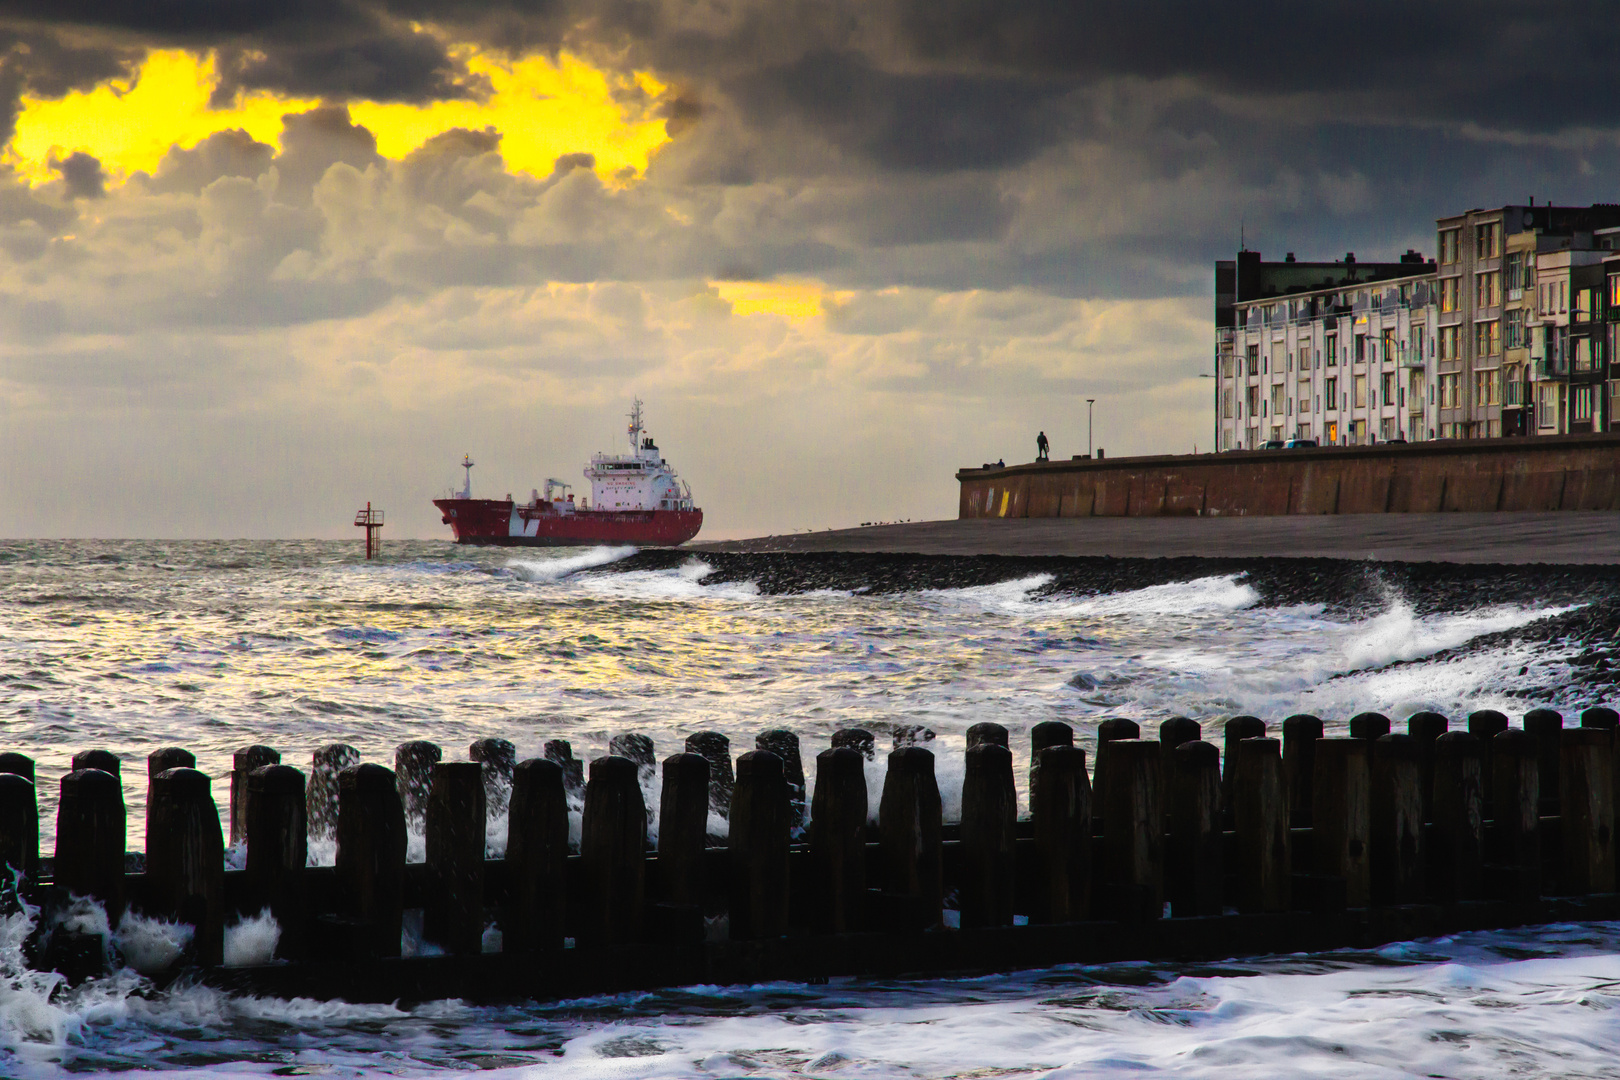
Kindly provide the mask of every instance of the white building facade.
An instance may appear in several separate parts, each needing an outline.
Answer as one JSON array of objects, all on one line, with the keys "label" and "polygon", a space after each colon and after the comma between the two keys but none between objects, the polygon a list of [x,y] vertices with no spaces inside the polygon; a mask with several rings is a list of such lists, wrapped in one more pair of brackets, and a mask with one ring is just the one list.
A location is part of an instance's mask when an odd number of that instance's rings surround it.
[{"label": "white building facade", "polygon": [[1256,449],[1290,439],[1311,439],[1322,445],[1363,445],[1434,438],[1436,410],[1446,394],[1459,395],[1455,377],[1444,388],[1436,377],[1438,280],[1431,271],[1405,277],[1236,302],[1235,326],[1217,333],[1217,449]]}]

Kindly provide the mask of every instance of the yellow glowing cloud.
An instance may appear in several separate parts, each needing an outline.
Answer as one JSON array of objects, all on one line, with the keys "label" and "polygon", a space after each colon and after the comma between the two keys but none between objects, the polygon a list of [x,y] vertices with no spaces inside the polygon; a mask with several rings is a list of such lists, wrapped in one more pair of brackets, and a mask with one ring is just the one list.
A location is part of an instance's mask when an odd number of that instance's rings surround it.
[{"label": "yellow glowing cloud", "polygon": [[709,283],[725,301],[731,304],[733,313],[739,315],[772,314],[798,324],[823,315],[823,298],[836,296],[827,291],[823,282],[784,280],[780,281],[714,281]]},{"label": "yellow glowing cloud", "polygon": [[175,49],[150,52],[133,83],[114,81],[52,101],[24,95],[9,155],[20,172],[37,185],[55,177],[50,162],[81,150],[98,158],[114,175],[155,168],[172,145],[190,147],[217,131],[242,128],[258,141],[274,144],[282,130],[282,115],[314,107],[317,102],[259,93],[241,95],[229,109],[213,110],[207,104],[218,79],[212,55],[201,57]]},{"label": "yellow glowing cloud", "polygon": [[[538,175],[550,174],[555,159],[567,153],[593,153],[598,174],[610,182],[622,172],[643,173],[652,155],[670,137],[650,106],[667,88],[648,73],[622,76],[605,73],[564,52],[555,64],[543,56],[507,61],[485,56],[469,45],[452,50],[471,72],[486,79],[492,91],[482,100],[438,101],[423,106],[362,101],[348,103],[352,119],[374,133],[381,154],[396,161],[448,129],[493,127],[502,133],[501,153],[510,168]],[[219,80],[213,57],[173,49],[150,52],[133,82],[113,81],[54,100],[23,95],[15,135],[5,155],[31,183],[40,184],[55,178],[50,162],[81,150],[98,158],[114,177],[155,169],[171,146],[190,147],[215,132],[241,127],[258,141],[279,146],[283,115],[313,109],[320,102],[261,92],[242,94],[227,108],[211,109],[208,101]]]}]

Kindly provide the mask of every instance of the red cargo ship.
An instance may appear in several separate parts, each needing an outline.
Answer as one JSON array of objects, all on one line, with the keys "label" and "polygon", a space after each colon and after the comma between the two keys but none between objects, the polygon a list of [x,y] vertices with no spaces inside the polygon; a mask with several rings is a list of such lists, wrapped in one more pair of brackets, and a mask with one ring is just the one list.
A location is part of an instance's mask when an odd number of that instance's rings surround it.
[{"label": "red cargo ship", "polygon": [[635,545],[642,546],[674,546],[693,538],[701,529],[703,514],[693,503],[692,492],[664,460],[652,438],[643,435],[641,401],[635,400],[630,416],[629,435],[631,453],[627,456],[595,454],[583,474],[591,481],[591,500],[576,503],[567,483],[552,478],[545,481],[544,494],[535,489],[528,504],[515,503],[509,494],[505,500],[473,499],[469,472],[474,464],[468,455],[461,464],[467,475],[462,491],[434,501],[459,543],[531,546]]}]

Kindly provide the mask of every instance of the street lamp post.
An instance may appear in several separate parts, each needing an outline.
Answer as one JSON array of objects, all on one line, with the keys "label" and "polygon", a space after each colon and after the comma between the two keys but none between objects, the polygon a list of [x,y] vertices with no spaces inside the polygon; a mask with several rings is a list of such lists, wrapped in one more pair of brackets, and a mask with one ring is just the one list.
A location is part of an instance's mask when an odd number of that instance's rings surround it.
[{"label": "street lamp post", "polygon": [[1092,412],[1095,399],[1087,399],[1088,409],[1088,460],[1092,458],[1093,454],[1092,439]]}]

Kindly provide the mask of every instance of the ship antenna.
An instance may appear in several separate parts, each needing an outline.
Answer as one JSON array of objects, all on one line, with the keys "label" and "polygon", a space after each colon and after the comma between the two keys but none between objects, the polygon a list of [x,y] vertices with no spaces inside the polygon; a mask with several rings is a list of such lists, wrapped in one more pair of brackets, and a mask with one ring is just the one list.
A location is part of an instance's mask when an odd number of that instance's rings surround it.
[{"label": "ship antenna", "polygon": [[465,485],[460,497],[463,499],[471,499],[470,469],[476,464],[471,460],[470,455],[464,455],[462,466],[466,471]]},{"label": "ship antenna", "polygon": [[631,422],[628,431],[632,456],[639,452],[639,436],[642,430],[642,422],[641,411],[642,401],[637,397],[633,402],[632,412],[629,414]]}]

